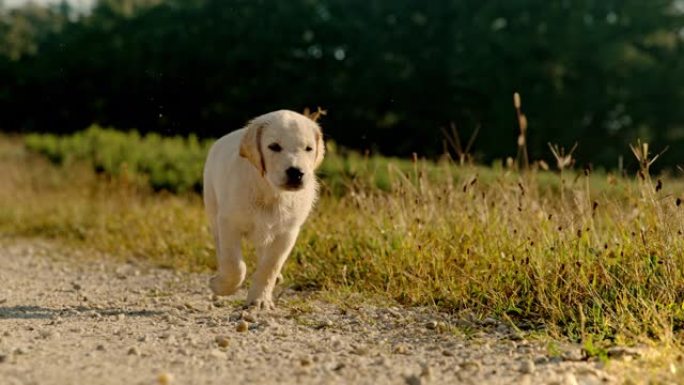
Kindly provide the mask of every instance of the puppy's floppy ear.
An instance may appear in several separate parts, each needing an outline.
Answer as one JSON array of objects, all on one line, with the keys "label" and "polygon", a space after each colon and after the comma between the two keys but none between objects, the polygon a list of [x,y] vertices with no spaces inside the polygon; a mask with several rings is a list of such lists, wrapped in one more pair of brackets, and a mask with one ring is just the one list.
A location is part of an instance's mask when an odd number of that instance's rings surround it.
[{"label": "puppy's floppy ear", "polygon": [[240,156],[247,159],[259,172],[263,177],[266,172],[265,163],[261,147],[261,140],[262,134],[265,124],[264,122],[258,122],[252,121],[246,126],[246,131],[241,141],[239,153]]},{"label": "puppy's floppy ear", "polygon": [[315,161],[314,167],[317,168],[319,167],[323,160],[325,152],[325,145],[321,129],[318,124],[318,120],[323,116],[327,115],[327,110],[322,109],[319,105],[316,111],[312,113],[308,107],[304,109],[303,115],[313,121],[315,125],[316,144]]},{"label": "puppy's floppy ear", "polygon": [[314,167],[317,168],[320,166],[324,158],[325,152],[325,143],[323,139],[323,135],[321,130],[319,126],[316,126],[315,134],[316,138],[315,159]]}]

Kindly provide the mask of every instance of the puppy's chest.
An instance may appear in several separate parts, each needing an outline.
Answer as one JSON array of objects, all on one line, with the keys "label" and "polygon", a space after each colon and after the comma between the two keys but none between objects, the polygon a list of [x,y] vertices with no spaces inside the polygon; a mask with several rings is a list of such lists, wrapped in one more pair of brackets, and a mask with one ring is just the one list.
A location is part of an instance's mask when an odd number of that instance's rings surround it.
[{"label": "puppy's chest", "polygon": [[298,202],[290,201],[285,201],[272,204],[257,204],[252,207],[253,213],[250,217],[251,221],[249,231],[250,235],[258,235],[267,237],[276,234],[290,231],[300,226],[308,213],[309,210],[298,205]]},{"label": "puppy's chest", "polygon": [[290,206],[277,206],[265,206],[257,207],[258,214],[255,217],[255,225],[262,228],[268,228],[274,230],[290,228],[296,223],[297,217],[296,212]]}]

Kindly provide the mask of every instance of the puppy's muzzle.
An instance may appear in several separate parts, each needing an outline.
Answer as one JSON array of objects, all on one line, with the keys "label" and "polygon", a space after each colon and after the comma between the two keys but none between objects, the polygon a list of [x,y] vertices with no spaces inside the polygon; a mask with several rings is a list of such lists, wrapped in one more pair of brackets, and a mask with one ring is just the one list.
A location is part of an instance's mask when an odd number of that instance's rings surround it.
[{"label": "puppy's muzzle", "polygon": [[287,177],[286,184],[287,189],[300,189],[303,183],[303,178],[304,174],[299,168],[293,167],[289,167],[285,172]]}]

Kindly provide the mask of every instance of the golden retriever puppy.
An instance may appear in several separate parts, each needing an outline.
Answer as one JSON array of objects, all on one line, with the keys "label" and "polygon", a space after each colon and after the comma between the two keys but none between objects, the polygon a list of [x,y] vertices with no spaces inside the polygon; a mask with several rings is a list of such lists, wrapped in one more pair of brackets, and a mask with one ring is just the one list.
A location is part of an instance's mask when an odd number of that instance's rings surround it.
[{"label": "golden retriever puppy", "polygon": [[204,169],[204,203],[216,244],[218,268],[217,274],[210,279],[210,287],[216,295],[229,295],[237,291],[245,279],[246,269],[241,250],[241,241],[244,236],[254,243],[258,259],[257,265],[247,297],[247,305],[262,309],[274,308],[272,293],[284,263],[292,249],[302,225],[309,214],[317,198],[318,185],[314,171],[322,162],[324,155],[324,145],[321,130],[317,123],[308,117],[292,111],[280,110],[257,117],[248,123],[246,127],[223,136],[210,149]]}]

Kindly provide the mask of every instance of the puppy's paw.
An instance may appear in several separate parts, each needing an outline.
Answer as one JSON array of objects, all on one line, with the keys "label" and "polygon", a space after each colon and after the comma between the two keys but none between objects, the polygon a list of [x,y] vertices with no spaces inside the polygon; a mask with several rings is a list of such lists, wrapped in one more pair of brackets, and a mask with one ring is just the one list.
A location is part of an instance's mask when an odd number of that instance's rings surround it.
[{"label": "puppy's paw", "polygon": [[254,309],[258,311],[266,311],[275,310],[275,306],[273,300],[270,298],[259,297],[254,299],[248,299],[246,306],[248,308]]},{"label": "puppy's paw", "polygon": [[209,284],[212,291],[216,295],[221,296],[225,296],[233,294],[239,289],[242,283],[241,281],[231,280],[226,278],[219,275],[215,275],[210,279]]}]

